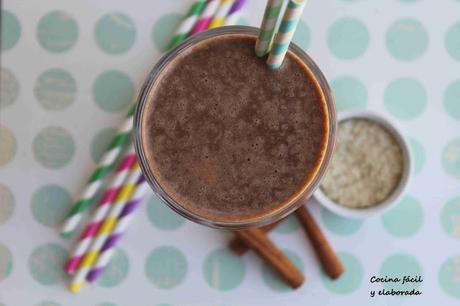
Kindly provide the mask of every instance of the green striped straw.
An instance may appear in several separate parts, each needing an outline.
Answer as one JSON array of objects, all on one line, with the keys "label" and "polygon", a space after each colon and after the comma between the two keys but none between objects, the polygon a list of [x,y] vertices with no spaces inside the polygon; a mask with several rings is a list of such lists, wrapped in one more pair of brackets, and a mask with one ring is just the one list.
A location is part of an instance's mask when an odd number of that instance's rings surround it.
[{"label": "green striped straw", "polygon": [[[102,186],[104,180],[114,167],[115,163],[123,148],[130,141],[130,136],[133,126],[133,116],[135,109],[135,104],[128,113],[123,123],[112,140],[108,149],[102,157],[97,167],[91,176],[78,201],[74,204],[65,221],[60,234],[65,238],[72,236],[81,221],[84,213],[93,202],[93,198]],[[207,0],[199,0],[193,4],[179,28],[170,45],[175,46],[187,38],[189,33],[193,27],[195,22],[205,6]]]},{"label": "green striped straw", "polygon": [[283,61],[292,39],[304,8],[307,1],[305,0],[289,0],[287,7],[281,22],[280,28],[275,37],[273,45],[268,56],[267,63],[271,69],[278,69],[281,65]]},{"label": "green striped straw", "polygon": [[193,4],[190,8],[188,12],[176,31],[169,45],[168,49],[174,48],[176,46],[185,39],[186,39],[194,26],[197,20],[204,8],[206,4],[206,0],[199,0]]},{"label": "green striped straw", "polygon": [[256,43],[255,48],[255,52],[257,56],[261,57],[265,55],[269,52],[271,45],[275,32],[283,2],[283,0],[268,0],[266,6],[262,22],[260,27],[260,31]]},{"label": "green striped straw", "polygon": [[82,193],[82,194],[78,201],[74,204],[65,221],[60,234],[64,237],[70,237],[78,226],[83,216],[84,211],[93,203],[93,198],[100,189],[102,187],[104,178],[110,173],[114,166],[118,156],[119,156],[123,148],[129,141],[133,125],[133,116],[135,108],[134,105],[128,113],[123,123],[112,140],[109,147],[102,157],[96,169],[90,177],[86,186]]}]

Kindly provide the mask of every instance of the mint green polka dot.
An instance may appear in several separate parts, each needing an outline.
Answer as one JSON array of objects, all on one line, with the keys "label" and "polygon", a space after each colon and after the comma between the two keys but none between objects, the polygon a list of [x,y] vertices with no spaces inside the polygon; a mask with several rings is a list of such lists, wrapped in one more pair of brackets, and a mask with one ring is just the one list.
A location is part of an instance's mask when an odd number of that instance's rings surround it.
[{"label": "mint green polka dot", "polygon": [[444,106],[446,111],[453,119],[458,120],[460,121],[460,79],[458,79],[449,84],[444,93],[443,99],[444,101]]},{"label": "mint green polka dot", "polygon": [[9,220],[13,213],[14,212],[15,202],[14,196],[10,189],[6,186],[0,183],[0,225],[4,224],[7,220]]},{"label": "mint green polka dot", "polygon": [[305,50],[309,48],[310,42],[311,37],[309,28],[304,20],[300,19],[293,38],[293,42],[295,43],[303,49]]},{"label": "mint green polka dot", "polygon": [[412,61],[422,56],[426,52],[428,45],[428,34],[424,26],[418,21],[414,19],[404,18],[396,21],[390,26],[386,34],[386,46],[388,51],[395,59],[403,61]]},{"label": "mint green polka dot", "polygon": [[125,73],[118,70],[110,70],[104,72],[98,76],[93,86],[93,92],[94,98],[98,106],[102,109],[109,112],[116,112],[125,110],[134,99],[134,86],[130,78]]},{"label": "mint green polka dot", "polygon": [[62,69],[53,68],[55,69],[50,69],[41,74],[36,81],[34,93],[37,100],[46,110],[62,110],[68,107],[75,99],[76,88],[76,84],[74,79],[70,73]]},{"label": "mint green polka dot", "polygon": [[17,100],[19,89],[19,84],[14,74],[10,70],[5,68],[0,68],[0,82],[1,80],[0,87],[1,88],[0,95],[0,109],[2,109],[13,104]]},{"label": "mint green polka dot", "polygon": [[11,130],[5,127],[0,126],[0,145],[1,143],[0,150],[0,167],[5,165],[11,162],[13,159],[16,153],[17,148],[17,144],[16,139]]},{"label": "mint green polka dot", "polygon": [[345,60],[354,59],[362,55],[367,49],[369,45],[369,33],[365,25],[357,19],[350,17],[345,17],[334,22],[330,27],[327,34],[327,41],[330,51],[337,57]]},{"label": "mint green polka dot", "polygon": [[172,289],[180,285],[183,281],[187,273],[188,265],[185,257],[180,250],[171,246],[160,246],[151,251],[145,263],[145,273],[148,279],[157,287],[161,289]]},{"label": "mint green polka dot", "polygon": [[128,51],[133,45],[136,38],[136,28],[133,20],[129,17],[121,13],[113,13],[102,16],[97,22],[95,30],[95,38],[98,45],[102,50],[110,54],[118,54]]},{"label": "mint green polka dot", "polygon": [[245,275],[245,267],[243,259],[235,255],[227,249],[218,249],[209,254],[204,261],[203,270],[204,277],[208,285],[213,288],[222,291],[228,291],[236,288],[242,283]]},{"label": "mint green polka dot", "polygon": [[73,138],[68,131],[61,127],[48,127],[41,130],[35,137],[33,141],[32,148],[35,158],[42,166],[52,169],[58,169],[67,165],[73,158],[75,151],[75,144]]},{"label": "mint green polka dot", "polygon": [[236,24],[239,25],[250,25],[250,23],[246,18],[242,17],[240,17]]},{"label": "mint green polka dot", "polygon": [[394,236],[402,238],[406,238],[416,234],[421,227],[423,223],[424,216],[422,207],[417,199],[411,196],[405,196],[396,206],[384,214],[381,219],[385,229]]},{"label": "mint green polka dot", "polygon": [[337,254],[345,268],[345,272],[337,279],[333,280],[328,276],[324,273],[321,274],[321,278],[322,282],[327,289],[331,292],[337,294],[349,294],[353,292],[359,288],[362,282],[364,271],[362,264],[359,259],[355,256],[349,253],[345,252],[338,252]]},{"label": "mint green polka dot", "polygon": [[158,50],[162,52],[166,51],[170,43],[172,37],[180,23],[183,17],[179,14],[173,13],[169,13],[171,14],[166,14],[157,19],[153,27],[151,38],[154,45]]},{"label": "mint green polka dot", "polygon": [[60,306],[62,305],[58,303],[53,301],[43,301],[35,305],[38,306]]},{"label": "mint green polka dot", "polygon": [[99,303],[94,306],[117,306],[116,304],[109,302],[101,302],[103,303]]},{"label": "mint green polka dot", "polygon": [[[293,290],[285,281],[281,279],[276,271],[270,266],[264,262],[262,264],[262,277],[264,284],[268,286],[271,289],[278,292],[288,292]],[[284,249],[283,252],[302,273],[304,270],[304,265],[300,257],[294,252],[290,250]]]},{"label": "mint green polka dot", "polygon": [[52,285],[63,282],[66,278],[63,267],[69,255],[65,248],[58,244],[54,243],[46,243],[35,248],[29,258],[28,263],[29,270],[34,280],[43,285]]},{"label": "mint green polka dot", "polygon": [[100,130],[93,138],[91,142],[90,149],[90,153],[92,158],[95,163],[99,162],[103,155],[106,151],[112,141],[112,140],[116,133],[116,129],[112,128],[107,128]]},{"label": "mint green polka dot", "polygon": [[181,227],[185,223],[185,219],[173,211],[162,202],[158,197],[154,195],[149,199],[147,207],[147,214],[150,221],[152,225],[159,229],[169,231],[177,229]]},{"label": "mint green polka dot", "polygon": [[21,33],[21,26],[19,21],[17,17],[11,12],[3,9],[1,13],[1,50],[3,51],[8,50],[14,47],[18,41],[20,37]]},{"label": "mint green polka dot", "polygon": [[366,106],[368,102],[368,95],[367,90],[364,84],[359,80],[351,76],[342,76],[335,79],[330,83],[336,105],[338,111],[341,111],[354,108],[362,108]]},{"label": "mint green polka dot", "polygon": [[409,138],[409,142],[411,153],[411,155],[413,159],[413,171],[414,175],[418,175],[421,171],[426,161],[426,158],[424,149],[422,145],[417,140],[413,138]]},{"label": "mint green polka dot", "polygon": [[129,270],[129,259],[125,252],[118,248],[115,251],[113,256],[109,264],[102,275],[97,281],[97,284],[100,286],[109,288],[117,286],[125,280],[128,274]]},{"label": "mint green polka dot", "polygon": [[0,282],[4,280],[11,274],[13,267],[13,258],[11,253],[9,249],[4,245],[0,243]]},{"label": "mint green polka dot", "polygon": [[457,179],[460,179],[460,137],[449,142],[445,147],[442,154],[442,163],[443,167],[447,174]]},{"label": "mint green polka dot", "polygon": [[55,184],[48,184],[36,190],[32,196],[31,205],[32,214],[37,222],[48,227],[56,227],[61,225],[69,211],[72,205],[72,200],[68,191],[64,188]]},{"label": "mint green polka dot", "polygon": [[298,230],[301,226],[298,220],[295,215],[291,215],[287,217],[280,223],[280,224],[275,227],[274,231],[278,233],[287,234],[292,233]]},{"label": "mint green polka dot", "polygon": [[357,232],[363,225],[363,221],[358,219],[354,219],[342,217],[335,214],[326,209],[322,208],[321,211],[321,219],[327,229],[336,234],[345,236],[353,234]]},{"label": "mint green polka dot", "polygon": [[[379,277],[399,278],[401,279],[405,276],[417,277],[421,275],[423,279],[423,273],[422,268],[415,257],[411,255],[405,254],[396,254],[386,258],[383,262],[380,268],[379,273]],[[387,290],[407,290],[418,289],[421,285],[421,283],[408,283],[402,284],[402,280],[401,282],[389,282],[383,283],[383,287]]]},{"label": "mint green polka dot", "polygon": [[446,233],[451,237],[455,239],[460,239],[460,197],[455,197],[457,198],[453,198],[447,202],[442,210],[441,215],[441,224]]},{"label": "mint green polka dot", "polygon": [[458,61],[460,61],[460,22],[458,22],[449,27],[449,28],[446,33],[445,38],[445,46],[447,51],[452,58]]},{"label": "mint green polka dot", "polygon": [[43,48],[50,52],[57,53],[65,52],[74,46],[78,37],[78,27],[74,18],[66,12],[60,11],[54,11],[47,14],[40,19],[37,30],[37,37],[40,44]]},{"label": "mint green polka dot", "polygon": [[453,298],[460,299],[460,255],[458,256],[450,257],[443,263],[439,271],[438,280],[439,278],[439,284],[443,291],[448,295]]},{"label": "mint green polka dot", "polygon": [[384,94],[384,99],[385,109],[398,119],[412,119],[418,117],[425,110],[427,103],[427,99],[426,90],[420,82],[414,79],[408,78],[400,78],[391,82],[386,88]]}]

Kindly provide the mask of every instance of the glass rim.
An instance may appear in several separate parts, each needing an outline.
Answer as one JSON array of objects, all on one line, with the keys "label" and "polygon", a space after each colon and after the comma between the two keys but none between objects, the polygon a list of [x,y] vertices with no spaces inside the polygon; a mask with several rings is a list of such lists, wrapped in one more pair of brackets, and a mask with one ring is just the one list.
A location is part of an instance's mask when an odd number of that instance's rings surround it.
[{"label": "glass rim", "polygon": [[229,34],[258,35],[258,29],[250,26],[225,26],[202,32],[187,39],[177,46],[163,55],[150,72],[140,90],[137,101],[134,115],[133,134],[135,150],[142,173],[153,191],[162,201],[178,214],[192,221],[209,227],[234,230],[261,226],[278,221],[290,214],[304,203],[301,199],[309,198],[319,186],[321,180],[325,173],[331,159],[335,142],[336,128],[336,112],[331,91],[327,81],[322,72],[306,52],[294,43],[290,43],[289,50],[305,64],[314,76],[324,97],[326,104],[329,128],[325,154],[316,174],[302,193],[293,198],[285,204],[272,210],[265,214],[240,221],[231,221],[211,220],[185,208],[166,193],[157,181],[148,164],[142,143],[141,124],[146,104],[148,103],[148,95],[166,66],[179,54],[195,44],[207,39]]}]

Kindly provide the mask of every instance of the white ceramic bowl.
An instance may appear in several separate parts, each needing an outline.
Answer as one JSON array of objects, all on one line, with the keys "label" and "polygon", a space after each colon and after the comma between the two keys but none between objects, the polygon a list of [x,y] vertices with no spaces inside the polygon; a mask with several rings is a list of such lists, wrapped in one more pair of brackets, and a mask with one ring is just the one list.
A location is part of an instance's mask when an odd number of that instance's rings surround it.
[{"label": "white ceramic bowl", "polygon": [[338,129],[340,129],[340,123],[349,119],[366,119],[381,125],[391,133],[401,148],[403,156],[403,162],[404,166],[402,176],[398,185],[390,196],[382,202],[374,206],[367,208],[348,208],[333,201],[324,194],[320,187],[315,191],[314,196],[320,204],[329,210],[339,215],[354,218],[365,218],[382,212],[395,205],[403,193],[409,181],[412,169],[412,164],[409,146],[405,138],[399,131],[395,124],[380,115],[371,112],[366,110],[349,110],[338,114]]}]

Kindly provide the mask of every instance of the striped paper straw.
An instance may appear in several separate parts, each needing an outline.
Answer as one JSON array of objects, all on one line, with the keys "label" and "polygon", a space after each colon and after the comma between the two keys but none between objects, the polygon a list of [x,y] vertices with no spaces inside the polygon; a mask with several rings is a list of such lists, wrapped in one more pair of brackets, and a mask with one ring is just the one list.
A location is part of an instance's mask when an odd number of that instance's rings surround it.
[{"label": "striped paper straw", "polygon": [[168,49],[172,49],[185,39],[186,39],[193,28],[199,16],[202,12],[206,4],[206,0],[199,0],[193,4],[190,8],[185,17],[177,29],[169,45]]},{"label": "striped paper straw", "polygon": [[267,63],[271,69],[278,69],[281,65],[284,59],[286,53],[288,49],[306,3],[306,0],[289,0],[289,2],[284,15],[281,23],[280,28],[275,37],[273,45],[268,58]]},{"label": "striped paper straw", "polygon": [[247,0],[235,0],[233,4],[228,13],[223,25],[225,26],[234,25],[236,24],[238,20],[242,9],[246,1]]},{"label": "striped paper straw", "polygon": [[149,190],[149,186],[143,177],[139,181],[132,199],[126,204],[118,219],[117,225],[110,236],[106,240],[100,252],[96,263],[87,275],[86,280],[89,282],[94,282],[102,273],[107,265],[109,264],[110,260],[114,253],[115,247],[128,227],[132,220],[134,215],[134,212],[143,199],[145,194]]},{"label": "striped paper straw", "polygon": [[136,157],[133,144],[131,145],[128,153],[120,163],[113,178],[112,182],[102,197],[98,204],[98,206],[93,215],[92,219],[80,236],[79,241],[72,255],[67,262],[64,268],[65,271],[71,274],[76,271],[85,253],[88,249],[93,238],[95,236],[108,212],[111,204],[113,203],[117,196],[131,169],[136,161]]},{"label": "striped paper straw", "polygon": [[138,181],[143,177],[138,163],[136,161],[133,167],[125,184],[124,184],[111,208],[107,217],[103,222],[92,242],[88,252],[84,256],[80,263],[75,275],[70,284],[70,290],[75,293],[80,291],[85,282],[86,276],[99,255],[101,248],[112,231],[123,209],[124,205],[131,197]]},{"label": "striped paper straw", "polygon": [[[114,248],[120,240],[133,218],[133,213],[139,205],[149,188],[147,183],[143,177],[138,183],[136,190],[131,200],[125,205],[114,230],[105,242],[100,252],[96,263],[87,275],[86,280],[89,282],[94,282],[103,272],[105,268],[109,263],[114,252]],[[239,3],[234,11],[240,10],[244,4],[245,0],[235,1]]]},{"label": "striped paper straw", "polygon": [[207,2],[206,6],[192,30],[191,35],[201,32],[207,29],[213,18],[213,16],[216,12],[219,6],[219,1],[217,0],[207,0]]},{"label": "striped paper straw", "polygon": [[261,57],[269,53],[271,45],[279,18],[281,9],[283,4],[283,0],[268,0],[266,6],[259,33],[256,43],[255,48],[255,52],[257,56]]},{"label": "striped paper straw", "polygon": [[208,27],[208,29],[210,29],[218,27],[223,25],[225,21],[225,19],[231,8],[233,4],[234,0],[220,0],[220,4],[214,17]]},{"label": "striped paper straw", "polygon": [[80,199],[73,206],[61,230],[61,235],[66,238],[71,236],[81,220],[85,211],[92,203],[93,198],[103,184],[104,179],[112,169],[116,160],[125,144],[129,141],[130,135],[133,125],[133,116],[135,108],[133,106],[123,123],[120,127],[113,139],[108,149],[103,156],[97,168],[90,177],[87,185],[84,190]]},{"label": "striped paper straw", "polygon": [[[99,230],[95,240],[91,246],[91,250],[85,256],[81,262],[77,273],[70,284],[71,291],[76,292],[80,291],[86,279],[90,280],[94,277],[95,280],[102,272],[105,266],[110,260],[111,254],[113,247],[120,239],[121,235],[117,236],[111,235],[107,238],[107,234],[111,232],[113,227],[117,224],[113,233],[123,233],[128,226],[134,210],[139,204],[140,200],[145,192],[144,188],[148,190],[148,187],[140,171],[138,163],[136,161],[135,166],[139,172],[135,173],[131,173],[128,179],[128,184],[124,185],[119,193],[115,202],[117,209],[113,206],[109,214],[109,218],[105,220]],[[246,0],[236,0],[229,13],[230,17],[236,16],[243,6]],[[123,207],[120,214],[120,207],[122,202],[126,203],[128,198],[130,198],[133,191],[132,182],[138,176],[138,184],[133,199],[129,201],[127,205]],[[125,219],[119,227],[117,221],[111,216],[120,215],[120,219]],[[102,251],[105,256],[99,262],[98,255]],[[93,271],[91,277],[88,273],[88,271],[103,267],[102,269]],[[96,258],[97,262],[95,268],[91,269]],[[228,19],[224,24],[229,24]],[[237,19],[233,19],[232,23]],[[103,261],[106,261],[105,265]]]}]

